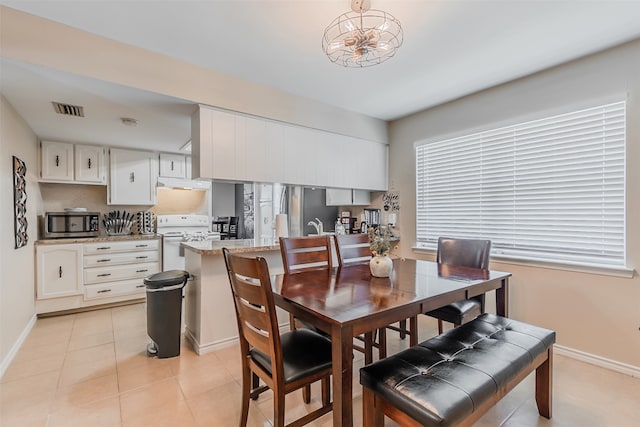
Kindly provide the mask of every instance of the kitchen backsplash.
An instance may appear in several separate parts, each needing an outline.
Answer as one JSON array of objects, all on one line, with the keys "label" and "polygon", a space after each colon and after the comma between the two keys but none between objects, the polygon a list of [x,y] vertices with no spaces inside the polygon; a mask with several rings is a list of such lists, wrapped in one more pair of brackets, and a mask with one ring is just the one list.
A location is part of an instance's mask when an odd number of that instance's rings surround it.
[{"label": "kitchen backsplash", "polygon": [[105,214],[112,210],[125,210],[131,213],[149,210],[156,214],[181,214],[185,213],[208,214],[206,192],[200,191],[158,189],[158,202],[155,206],[119,205],[107,205],[107,186],[48,183],[39,183],[42,197],[42,206],[43,212],[53,212],[62,211],[66,208],[75,207],[87,208],[88,211],[96,211]]}]

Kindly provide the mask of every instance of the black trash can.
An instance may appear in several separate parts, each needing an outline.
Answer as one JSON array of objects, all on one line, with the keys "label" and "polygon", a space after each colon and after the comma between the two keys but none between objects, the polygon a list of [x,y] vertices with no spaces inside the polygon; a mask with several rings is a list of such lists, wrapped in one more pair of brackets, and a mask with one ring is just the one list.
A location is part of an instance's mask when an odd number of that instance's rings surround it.
[{"label": "black trash can", "polygon": [[147,355],[162,358],[174,357],[180,355],[181,327],[181,318],[183,291],[189,277],[189,273],[182,270],[171,270],[151,275],[145,278],[147,302],[147,332],[152,341],[147,348]]}]

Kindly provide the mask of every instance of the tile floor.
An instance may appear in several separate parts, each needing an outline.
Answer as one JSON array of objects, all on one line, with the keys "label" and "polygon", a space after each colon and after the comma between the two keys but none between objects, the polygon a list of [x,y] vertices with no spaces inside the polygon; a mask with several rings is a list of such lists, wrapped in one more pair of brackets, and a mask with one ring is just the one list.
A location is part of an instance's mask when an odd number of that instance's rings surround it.
[{"label": "tile floor", "polygon": [[[240,382],[239,354],[236,346],[198,357],[184,342],[179,357],[167,359],[151,359],[146,357],[146,314],[144,303],[38,320],[20,351],[0,382],[0,427],[59,426],[237,426],[239,418]],[[622,427],[640,425],[640,380],[560,356],[556,356],[554,376],[554,404],[552,421],[540,418],[535,407],[533,376],[529,377],[501,401],[475,425],[484,427],[493,426],[518,427],[536,426],[591,427],[601,426]],[[268,391],[250,406],[249,426],[270,426],[272,417],[272,398]],[[299,391],[287,396],[287,422],[318,406],[319,385],[313,389],[313,399],[310,405],[303,405]],[[425,339],[435,334],[435,322],[425,316],[420,317],[420,338]],[[355,425],[361,426],[361,390],[356,378],[354,385]],[[398,334],[389,330],[389,352],[395,352],[409,344],[398,339]],[[330,413],[310,425],[327,427],[333,425]],[[354,376],[363,364],[362,355],[356,352]],[[388,420],[386,425],[396,425]]]}]

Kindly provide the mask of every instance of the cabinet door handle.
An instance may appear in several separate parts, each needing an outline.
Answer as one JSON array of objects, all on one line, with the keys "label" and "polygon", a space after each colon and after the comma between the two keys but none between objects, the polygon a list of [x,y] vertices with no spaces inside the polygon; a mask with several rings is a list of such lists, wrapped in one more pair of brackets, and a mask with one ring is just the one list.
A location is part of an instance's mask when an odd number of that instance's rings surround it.
[{"label": "cabinet door handle", "polygon": [[110,259],[100,259],[95,262],[101,263],[99,262],[109,262],[112,260]]},{"label": "cabinet door handle", "polygon": [[171,171],[174,171],[174,161],[171,161]]},{"label": "cabinet door handle", "polygon": [[135,182],[135,172],[131,172],[130,175],[130,181],[131,183]]},{"label": "cabinet door handle", "polygon": [[62,270],[62,266],[59,266],[59,278],[62,278],[62,274],[63,274]]},{"label": "cabinet door handle", "polygon": [[95,249],[99,250],[107,250],[112,248],[109,247],[99,247]]},{"label": "cabinet door handle", "polygon": [[55,164],[57,168],[59,165],[59,155],[56,155],[55,158]]},{"label": "cabinet door handle", "polygon": [[88,161],[88,169],[91,169],[92,165],[91,158],[89,158]]},{"label": "cabinet door handle", "polygon": [[141,245],[136,245],[137,248],[148,247],[148,245],[146,244],[139,244]]},{"label": "cabinet door handle", "polygon": [[144,269],[140,270],[135,271],[138,273],[142,272],[146,272],[149,270],[147,269]]},{"label": "cabinet door handle", "polygon": [[98,274],[97,277],[107,277],[111,275],[111,273],[106,273],[102,274]]},{"label": "cabinet door handle", "polygon": [[106,293],[111,292],[111,289],[105,289],[97,291],[97,293]]},{"label": "cabinet door handle", "polygon": [[148,256],[137,256],[136,259],[144,259],[148,258]]}]

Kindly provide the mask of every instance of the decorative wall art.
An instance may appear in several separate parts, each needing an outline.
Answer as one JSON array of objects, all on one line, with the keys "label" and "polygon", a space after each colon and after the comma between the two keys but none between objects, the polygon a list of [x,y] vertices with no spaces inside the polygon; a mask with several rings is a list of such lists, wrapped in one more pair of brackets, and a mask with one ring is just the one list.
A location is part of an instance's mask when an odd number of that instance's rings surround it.
[{"label": "decorative wall art", "polygon": [[15,249],[18,249],[26,245],[28,241],[26,210],[26,203],[27,199],[26,188],[26,166],[24,162],[13,155],[13,172],[14,190],[15,242]]},{"label": "decorative wall art", "polygon": [[399,192],[388,192],[384,194],[382,198],[384,211],[387,212],[398,212],[400,209],[399,196]]}]

